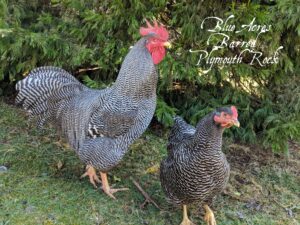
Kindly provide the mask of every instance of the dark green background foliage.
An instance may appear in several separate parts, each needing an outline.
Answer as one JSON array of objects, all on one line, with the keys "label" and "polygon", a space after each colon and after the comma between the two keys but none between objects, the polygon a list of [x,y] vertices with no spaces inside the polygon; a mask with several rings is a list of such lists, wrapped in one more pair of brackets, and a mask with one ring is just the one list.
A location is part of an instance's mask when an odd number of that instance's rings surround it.
[{"label": "dark green background foliage", "polygon": [[[101,88],[112,84],[116,77],[121,64],[130,47],[139,39],[139,27],[144,24],[144,19],[156,18],[170,29],[173,48],[159,66],[160,78],[158,90],[159,96],[155,119],[167,126],[172,124],[172,117],[175,113],[183,115],[187,120],[194,124],[207,113],[216,107],[223,105],[235,105],[239,108],[240,129],[233,129],[233,133],[226,133],[244,142],[262,141],[264,145],[278,152],[287,152],[287,140],[300,138],[300,58],[299,54],[300,44],[300,6],[297,0],[269,1],[251,1],[247,3],[224,1],[166,1],[162,0],[150,1],[122,1],[66,0],[60,1],[54,0],[32,1],[0,0],[0,55],[0,94],[12,94],[12,86],[32,69],[38,66],[47,65],[59,66],[71,72],[90,87]],[[270,56],[280,46],[285,47],[280,52],[280,63],[263,67],[257,66],[250,66],[248,62],[223,67],[215,66],[207,73],[200,73],[208,67],[202,63],[200,67],[196,65],[199,55],[190,53],[189,49],[210,49],[205,43],[210,33],[200,28],[202,20],[210,15],[225,18],[231,14],[235,15],[234,25],[249,24],[255,16],[257,24],[272,24],[271,31],[260,36],[257,50],[262,51],[265,56]],[[248,40],[257,36],[247,32],[229,34],[232,40]],[[231,56],[235,54],[232,49],[226,48],[218,52],[219,56]],[[241,51],[237,47],[234,51]]]}]

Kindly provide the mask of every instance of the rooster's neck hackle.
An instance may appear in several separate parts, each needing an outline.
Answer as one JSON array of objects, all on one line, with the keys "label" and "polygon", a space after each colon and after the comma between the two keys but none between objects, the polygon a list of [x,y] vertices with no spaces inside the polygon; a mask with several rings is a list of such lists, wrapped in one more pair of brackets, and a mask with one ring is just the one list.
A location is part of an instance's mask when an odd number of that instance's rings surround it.
[{"label": "rooster's neck hackle", "polygon": [[156,67],[153,63],[151,56],[145,46],[147,38],[141,38],[132,48],[128,54],[125,58],[120,70],[118,77],[115,83],[114,88],[117,93],[121,93],[127,96],[130,96],[136,98],[145,97],[149,97],[155,95],[158,76],[157,75]]}]

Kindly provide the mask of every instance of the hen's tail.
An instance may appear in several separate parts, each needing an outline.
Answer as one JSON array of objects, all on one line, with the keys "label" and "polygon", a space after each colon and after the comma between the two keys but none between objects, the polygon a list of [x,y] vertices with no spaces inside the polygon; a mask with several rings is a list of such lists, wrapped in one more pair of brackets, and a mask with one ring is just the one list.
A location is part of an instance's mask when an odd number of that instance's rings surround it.
[{"label": "hen's tail", "polygon": [[184,119],[179,116],[175,116],[174,119],[174,125],[171,130],[169,137],[167,149],[170,150],[175,146],[183,142],[183,141],[187,141],[187,140],[192,138],[195,132],[195,128],[191,125],[188,124]]},{"label": "hen's tail", "polygon": [[16,99],[16,104],[22,105],[24,109],[28,112],[30,116],[37,116],[38,122],[38,127],[42,127],[46,121],[46,120],[50,118],[55,110],[58,111],[62,102],[66,103],[67,98],[72,98],[75,94],[82,91],[86,87],[74,78],[71,74],[60,68],[54,67],[41,67],[33,70],[30,73],[26,78],[20,81],[16,85],[16,89],[18,92]]}]

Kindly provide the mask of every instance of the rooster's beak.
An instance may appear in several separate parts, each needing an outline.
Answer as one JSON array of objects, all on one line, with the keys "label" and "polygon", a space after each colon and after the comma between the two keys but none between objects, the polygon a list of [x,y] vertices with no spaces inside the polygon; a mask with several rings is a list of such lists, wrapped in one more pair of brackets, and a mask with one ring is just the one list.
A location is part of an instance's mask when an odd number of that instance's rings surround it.
[{"label": "rooster's beak", "polygon": [[240,127],[240,122],[236,119],[234,120],[233,121],[233,125],[237,127]]},{"label": "rooster's beak", "polygon": [[163,46],[169,49],[170,48],[172,47],[171,43],[169,42],[164,42]]}]

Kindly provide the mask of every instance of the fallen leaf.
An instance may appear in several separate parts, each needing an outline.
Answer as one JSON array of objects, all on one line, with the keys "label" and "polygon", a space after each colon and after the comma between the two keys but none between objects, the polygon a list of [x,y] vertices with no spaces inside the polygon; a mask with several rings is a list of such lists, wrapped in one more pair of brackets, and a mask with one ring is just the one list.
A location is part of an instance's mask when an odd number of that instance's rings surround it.
[{"label": "fallen leaf", "polygon": [[239,196],[241,196],[241,193],[239,192],[234,192],[234,195]]},{"label": "fallen leaf", "polygon": [[57,169],[60,170],[63,166],[63,162],[59,160],[57,163]]},{"label": "fallen leaf", "polygon": [[114,181],[119,182],[121,181],[121,178],[118,177],[114,175],[113,178]]},{"label": "fallen leaf", "polygon": [[146,173],[153,174],[158,172],[159,168],[159,164],[156,164],[150,167],[146,170]]}]

